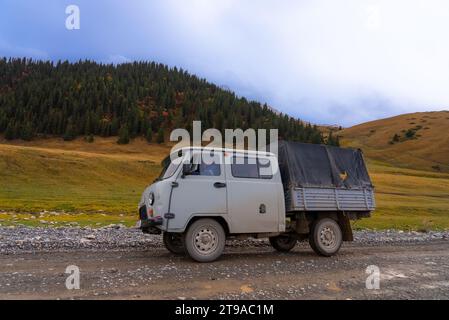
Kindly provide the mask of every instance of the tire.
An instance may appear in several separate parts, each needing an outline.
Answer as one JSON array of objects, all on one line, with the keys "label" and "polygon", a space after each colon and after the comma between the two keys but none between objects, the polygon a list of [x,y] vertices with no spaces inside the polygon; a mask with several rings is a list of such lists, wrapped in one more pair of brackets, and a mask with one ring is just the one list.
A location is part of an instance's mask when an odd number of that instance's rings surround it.
[{"label": "tire", "polygon": [[212,219],[201,219],[196,221],[190,226],[185,234],[184,242],[186,253],[194,260],[198,262],[211,262],[217,260],[222,254],[225,246],[226,236],[223,228],[220,223]]},{"label": "tire", "polygon": [[329,218],[323,218],[315,221],[312,225],[311,231],[309,235],[309,243],[313,250],[318,254],[322,256],[330,257],[338,252],[341,246],[343,241],[343,237],[341,229],[337,222]]},{"label": "tire", "polygon": [[298,240],[294,237],[289,235],[280,235],[278,236],[269,238],[269,241],[273,248],[280,252],[287,252],[294,248]]},{"label": "tire", "polygon": [[180,255],[185,253],[185,250],[183,242],[183,235],[179,233],[172,233],[164,232],[163,235],[163,242],[168,251],[169,251],[174,254]]}]

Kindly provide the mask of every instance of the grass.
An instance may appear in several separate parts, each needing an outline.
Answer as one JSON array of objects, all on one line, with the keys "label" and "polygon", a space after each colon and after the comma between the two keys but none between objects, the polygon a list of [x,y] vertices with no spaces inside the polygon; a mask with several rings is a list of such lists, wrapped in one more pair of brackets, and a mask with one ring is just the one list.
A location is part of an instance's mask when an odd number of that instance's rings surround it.
[{"label": "grass", "polygon": [[[447,129],[449,125],[449,111],[441,111],[437,112],[425,112],[409,114],[405,114],[390,118],[373,121],[362,124],[337,132],[342,137],[341,141],[344,145],[358,148],[362,148],[367,158],[388,163],[396,167],[428,171],[449,173],[449,135]],[[399,139],[396,143],[392,141],[394,135],[398,135]],[[415,132],[412,137],[407,137],[407,132]]]},{"label": "grass", "polygon": [[364,219],[357,221],[353,224],[355,228],[415,230],[423,231],[449,229],[449,174],[435,173],[431,172],[390,167],[390,165],[372,161],[368,161],[368,165],[371,176],[376,189],[375,197],[376,195],[377,208],[372,217],[368,219]]},{"label": "grass", "polygon": [[[104,139],[97,145],[83,142],[82,140],[53,147],[29,144],[25,145],[12,145],[0,144],[0,209],[4,211],[29,212],[39,212],[44,210],[53,211],[81,213],[134,214],[142,191],[148,185],[153,181],[160,171],[160,161],[167,153],[169,149],[160,145],[150,146],[142,141],[137,141],[131,146],[126,146],[117,151],[117,147],[113,140]],[[54,142],[49,140],[50,145]]]},{"label": "grass", "polygon": [[[134,225],[137,219],[137,204],[144,188],[153,181],[160,171],[160,161],[169,151],[169,146],[148,144],[142,139],[137,139],[129,145],[121,146],[117,145],[114,138],[96,138],[94,143],[87,143],[81,139],[71,142],[64,142],[59,139],[50,139],[31,142],[0,142],[0,211],[0,225],[57,226],[80,225],[101,226],[113,223],[119,223],[129,226]],[[410,230],[449,229],[449,174],[445,173],[401,168],[387,162],[370,158],[368,162],[369,170],[376,188],[377,209],[372,218],[359,220],[354,223],[355,228],[385,229],[390,228]]]},{"label": "grass", "polygon": [[[343,146],[362,148],[369,165],[369,170],[376,188],[377,209],[372,219],[357,221],[354,225],[362,228],[366,227],[383,229],[390,228],[422,230],[435,229],[449,229],[449,135],[447,129],[449,125],[449,111],[405,114],[390,118],[367,122],[338,132]],[[407,138],[407,133],[410,129],[415,131],[413,138]],[[392,141],[395,134],[399,137],[397,142]]]},{"label": "grass", "polygon": [[113,224],[121,224],[129,227],[136,225],[136,214],[116,214],[94,213],[64,213],[54,212],[28,213],[22,213],[4,212],[0,214],[0,226],[14,226],[43,227],[71,227],[75,226],[80,227],[88,226],[95,227],[100,227]]}]

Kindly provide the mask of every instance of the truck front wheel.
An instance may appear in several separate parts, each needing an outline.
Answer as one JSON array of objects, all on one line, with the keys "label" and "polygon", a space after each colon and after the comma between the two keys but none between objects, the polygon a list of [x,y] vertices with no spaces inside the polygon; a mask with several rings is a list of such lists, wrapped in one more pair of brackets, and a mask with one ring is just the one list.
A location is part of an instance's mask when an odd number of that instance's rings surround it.
[{"label": "truck front wheel", "polygon": [[289,235],[280,235],[278,236],[269,238],[270,244],[278,251],[283,252],[287,252],[294,248],[298,240],[294,237]]},{"label": "truck front wheel", "polygon": [[333,255],[338,252],[342,244],[342,232],[339,224],[335,221],[329,218],[323,218],[315,221],[312,225],[311,231],[309,235],[309,241],[310,245],[315,252],[320,255],[329,257]]},{"label": "truck front wheel", "polygon": [[174,254],[184,254],[185,252],[182,236],[182,234],[178,233],[174,233],[164,232],[163,235],[163,242],[168,251],[169,251]]},{"label": "truck front wheel", "polygon": [[220,257],[225,247],[226,235],[223,228],[220,223],[212,219],[201,219],[194,222],[188,229],[185,235],[185,249],[188,255],[194,260],[201,262],[212,262]]}]

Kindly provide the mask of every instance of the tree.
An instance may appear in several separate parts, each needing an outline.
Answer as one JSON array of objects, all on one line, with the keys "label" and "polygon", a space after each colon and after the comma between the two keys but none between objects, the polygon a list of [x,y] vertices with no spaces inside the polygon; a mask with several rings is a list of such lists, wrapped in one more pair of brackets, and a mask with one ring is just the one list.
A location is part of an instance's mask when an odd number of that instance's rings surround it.
[{"label": "tree", "polygon": [[130,140],[129,134],[129,130],[127,125],[126,124],[122,126],[119,131],[119,137],[117,141],[118,144],[128,144]]},{"label": "tree", "polygon": [[165,140],[164,135],[164,131],[162,127],[158,130],[157,139],[157,143],[159,144],[164,143]]},{"label": "tree", "polygon": [[337,135],[335,139],[335,146],[340,147],[340,136]]},{"label": "tree", "polygon": [[411,139],[415,137],[416,131],[412,129],[408,129],[405,134],[406,138]]},{"label": "tree", "polygon": [[121,124],[127,124],[128,139],[138,135],[147,137],[149,122],[153,128],[151,140],[156,140],[159,132],[156,128],[164,128],[164,132],[177,128],[191,129],[192,120],[201,120],[203,129],[214,127],[222,131],[225,128],[240,129],[254,128],[279,129],[279,137],[288,140],[316,143],[323,143],[319,129],[285,114],[280,114],[265,104],[239,97],[229,90],[221,88],[182,70],[153,62],[137,62],[113,66],[100,64],[90,61],[81,61],[74,63],[63,61],[56,63],[26,59],[0,59],[0,134],[4,134],[10,139],[18,138],[27,139],[35,135],[55,135],[71,141],[78,135],[120,136]]},{"label": "tree", "polygon": [[339,137],[338,135],[336,136],[333,135],[333,131],[331,130],[327,139],[327,144],[332,146],[336,146],[339,147],[340,145]]},{"label": "tree", "polygon": [[395,134],[392,139],[393,142],[399,142],[400,140],[400,136],[397,134]]},{"label": "tree", "polygon": [[147,131],[145,135],[146,140],[150,143],[152,142],[152,136],[153,134],[151,126],[147,129]]},{"label": "tree", "polygon": [[327,140],[327,144],[333,146],[335,145],[335,142],[333,136],[333,132],[332,129],[329,133]]},{"label": "tree", "polygon": [[5,139],[10,140],[12,140],[16,138],[16,135],[15,128],[14,124],[10,123],[9,123],[5,131]]},{"label": "tree", "polygon": [[76,138],[76,134],[74,124],[73,126],[72,122],[69,122],[67,125],[65,132],[63,136],[64,141],[71,141],[75,139]]},{"label": "tree", "polygon": [[23,140],[28,141],[32,140],[32,139],[34,136],[33,130],[31,125],[28,121],[22,128],[20,134],[20,138]]}]

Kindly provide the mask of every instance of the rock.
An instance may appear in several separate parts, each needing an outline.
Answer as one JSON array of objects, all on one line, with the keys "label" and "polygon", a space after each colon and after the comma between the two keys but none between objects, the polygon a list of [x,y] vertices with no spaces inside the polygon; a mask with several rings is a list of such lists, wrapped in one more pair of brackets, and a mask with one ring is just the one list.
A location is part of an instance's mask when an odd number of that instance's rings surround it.
[{"label": "rock", "polygon": [[[74,227],[55,227],[43,220],[39,220],[45,222],[39,227],[29,227],[18,225],[0,227],[0,253],[4,254],[28,251],[49,251],[54,252],[58,251],[75,250],[82,248],[89,250],[106,250],[110,249],[117,250],[125,250],[131,248],[163,248],[162,237],[158,235],[143,234],[139,229],[125,227],[120,224],[113,224],[102,228]],[[376,245],[400,243],[420,243],[434,241],[449,241],[449,230],[443,231],[432,231],[425,233],[401,232],[400,230],[378,231],[363,230],[354,232],[355,244]],[[237,240],[231,239],[226,242],[227,246],[236,248],[255,247],[270,247],[268,240],[254,239]],[[236,272],[231,269],[225,269],[211,280],[219,278],[234,278],[240,274],[247,275],[245,271]],[[279,256],[269,263],[258,263],[257,267],[262,271],[266,265],[280,266],[283,260]],[[307,261],[298,261],[298,267],[316,267],[316,262],[312,259]],[[307,242],[299,242],[298,247],[308,247]],[[176,270],[173,264],[167,264],[167,270]],[[214,264],[207,267],[215,270]],[[247,269],[248,265],[242,264]],[[195,267],[190,271],[195,272]],[[115,273],[111,270],[106,272]],[[262,275],[263,271],[257,272]]]},{"label": "rock", "polygon": [[91,242],[91,240],[85,238],[81,238],[80,243],[83,244],[90,244]]}]

